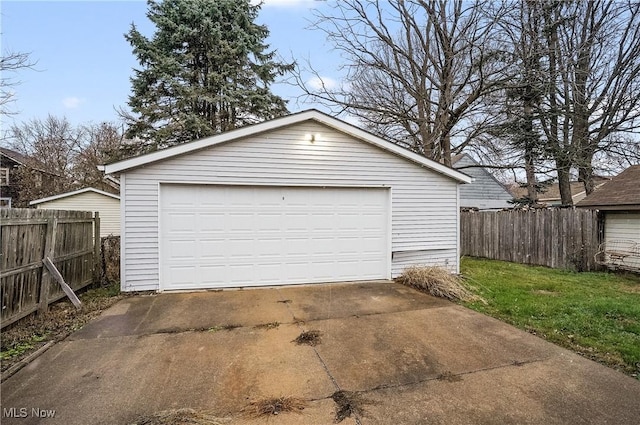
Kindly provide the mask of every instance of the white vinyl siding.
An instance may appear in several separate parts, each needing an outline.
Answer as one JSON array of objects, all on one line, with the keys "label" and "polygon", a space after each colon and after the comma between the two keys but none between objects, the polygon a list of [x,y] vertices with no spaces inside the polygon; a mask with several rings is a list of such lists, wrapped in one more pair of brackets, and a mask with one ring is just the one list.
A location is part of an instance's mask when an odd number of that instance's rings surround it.
[{"label": "white vinyl siding", "polygon": [[[121,185],[121,197],[126,206],[123,222],[127,237],[123,242],[123,290],[159,289],[158,218],[159,206],[158,199],[160,183],[326,187],[391,187],[391,249],[395,258],[412,256],[416,263],[445,265],[444,260],[449,259],[448,266],[458,272],[457,247],[458,215],[458,182],[406,159],[395,155],[313,121],[306,121],[297,124],[132,169],[125,172],[126,182]],[[395,276],[402,271],[393,259],[391,273]],[[305,137],[309,134],[319,134],[313,144]]]},{"label": "white vinyl siding", "polygon": [[120,200],[94,192],[84,192],[40,203],[36,205],[36,208],[41,209],[70,210],[99,212],[100,220],[100,236],[103,237],[111,235],[120,235]]},{"label": "white vinyl siding", "polygon": [[625,213],[605,212],[605,241],[616,240],[630,240],[640,244],[640,213]]}]

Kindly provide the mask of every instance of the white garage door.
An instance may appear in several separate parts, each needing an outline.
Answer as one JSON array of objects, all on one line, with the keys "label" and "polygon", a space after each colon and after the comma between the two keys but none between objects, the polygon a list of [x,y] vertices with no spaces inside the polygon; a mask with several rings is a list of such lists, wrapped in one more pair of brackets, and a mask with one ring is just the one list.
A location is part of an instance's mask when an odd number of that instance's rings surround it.
[{"label": "white garage door", "polygon": [[160,246],[161,290],[294,284],[390,278],[389,193],[388,189],[352,188],[313,188],[188,185],[161,185],[160,206]]}]

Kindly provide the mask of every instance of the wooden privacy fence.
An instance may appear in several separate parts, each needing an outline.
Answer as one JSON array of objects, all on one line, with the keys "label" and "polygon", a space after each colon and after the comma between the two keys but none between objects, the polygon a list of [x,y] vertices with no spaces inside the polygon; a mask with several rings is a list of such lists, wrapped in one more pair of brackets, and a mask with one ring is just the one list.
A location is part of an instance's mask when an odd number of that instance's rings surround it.
[{"label": "wooden privacy fence", "polygon": [[461,254],[465,255],[528,264],[580,271],[590,271],[600,269],[594,258],[599,246],[601,231],[597,212],[593,210],[567,209],[536,209],[530,210],[468,212],[461,212]]},{"label": "wooden privacy fence", "polygon": [[56,278],[56,273],[51,273],[50,268],[44,265],[45,259],[49,258],[64,280],[74,290],[78,290],[94,282],[98,269],[100,243],[99,232],[99,215],[88,212],[28,209],[0,209],[0,276],[2,308],[1,314],[2,328],[38,310],[46,312],[48,305],[66,296]]}]

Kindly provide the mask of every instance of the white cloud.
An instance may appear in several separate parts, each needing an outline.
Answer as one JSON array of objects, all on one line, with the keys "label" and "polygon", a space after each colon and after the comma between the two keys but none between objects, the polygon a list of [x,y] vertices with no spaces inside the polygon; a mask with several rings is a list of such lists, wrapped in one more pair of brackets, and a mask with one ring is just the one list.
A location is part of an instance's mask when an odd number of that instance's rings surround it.
[{"label": "white cloud", "polygon": [[83,102],[84,104],[84,99],[78,98],[79,97],[70,96],[72,97],[67,97],[62,100],[63,106],[69,109],[73,109],[78,108]]},{"label": "white cloud", "polygon": [[320,90],[325,89],[330,90],[336,88],[338,85],[334,79],[327,77],[319,76],[321,77],[314,77],[308,80],[307,80],[306,84],[314,90]]}]

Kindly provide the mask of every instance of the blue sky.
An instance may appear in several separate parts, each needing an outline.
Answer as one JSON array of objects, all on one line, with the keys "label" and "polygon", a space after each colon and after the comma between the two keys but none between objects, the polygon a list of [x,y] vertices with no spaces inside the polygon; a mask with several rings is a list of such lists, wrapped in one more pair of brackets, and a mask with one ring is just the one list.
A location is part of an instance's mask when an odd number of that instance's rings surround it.
[{"label": "blue sky", "polygon": [[[10,107],[18,113],[5,119],[2,127],[34,118],[44,118],[48,114],[67,117],[74,124],[90,122],[112,121],[117,119],[116,107],[125,107],[130,90],[131,69],[138,65],[124,36],[133,21],[144,34],[151,35],[154,27],[146,18],[146,1],[132,1],[70,1],[66,2],[4,1],[0,3],[1,13],[2,51],[28,52],[36,63],[35,70],[24,70],[14,75],[4,75],[22,83],[15,86],[16,102]],[[326,3],[312,0],[266,0],[257,22],[268,26],[271,33],[268,42],[284,59],[309,60],[327,81],[339,79],[339,54],[332,52],[322,32],[307,29],[314,8],[326,7]],[[298,89],[284,84],[272,86],[274,92],[286,99],[292,99],[288,109],[295,111],[319,106],[312,104],[297,104],[293,98],[300,93]]]}]

